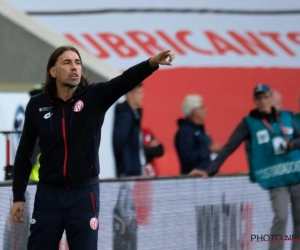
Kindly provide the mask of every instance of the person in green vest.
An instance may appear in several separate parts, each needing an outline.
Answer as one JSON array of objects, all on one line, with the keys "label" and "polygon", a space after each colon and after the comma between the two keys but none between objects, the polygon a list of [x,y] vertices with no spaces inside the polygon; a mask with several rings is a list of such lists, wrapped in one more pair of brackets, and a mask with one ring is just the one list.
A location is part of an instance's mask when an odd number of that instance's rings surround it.
[{"label": "person in green vest", "polygon": [[32,159],[36,161],[34,162],[32,170],[29,178],[34,181],[37,182],[39,181],[39,171],[38,173],[40,166],[39,160],[40,154],[40,153],[34,158]]},{"label": "person in green vest", "polygon": [[[300,132],[295,124],[293,113],[289,111],[277,110],[273,107],[272,90],[267,84],[261,84],[254,88],[253,96],[256,109],[252,110],[247,116],[243,118],[232,134],[228,141],[216,158],[208,167],[206,171],[195,169],[189,174],[207,178],[216,174],[221,166],[228,157],[238,148],[241,143],[245,141],[247,155],[249,166],[249,174],[251,182],[257,183],[263,188],[269,191],[271,203],[274,213],[274,217],[270,235],[276,235],[276,239],[284,239],[285,235],[288,216],[288,201],[291,199],[294,228],[293,235],[300,235],[300,136]],[[269,246],[269,250],[282,250],[284,246],[284,241],[270,241]],[[293,241],[292,250],[300,249],[300,241]]]}]

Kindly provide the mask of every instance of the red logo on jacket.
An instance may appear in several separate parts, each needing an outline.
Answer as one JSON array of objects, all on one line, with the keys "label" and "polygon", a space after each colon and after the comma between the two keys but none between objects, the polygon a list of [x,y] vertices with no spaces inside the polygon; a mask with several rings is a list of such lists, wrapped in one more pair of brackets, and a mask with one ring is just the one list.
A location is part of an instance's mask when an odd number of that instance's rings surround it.
[{"label": "red logo on jacket", "polygon": [[82,110],[84,106],[84,103],[80,100],[78,100],[75,104],[73,110],[76,112],[78,112]]}]

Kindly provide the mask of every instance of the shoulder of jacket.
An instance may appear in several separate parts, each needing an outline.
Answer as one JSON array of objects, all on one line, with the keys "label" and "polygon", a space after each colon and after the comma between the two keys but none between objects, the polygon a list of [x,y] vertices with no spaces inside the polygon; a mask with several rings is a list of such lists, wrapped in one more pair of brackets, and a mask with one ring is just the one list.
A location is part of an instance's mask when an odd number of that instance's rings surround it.
[{"label": "shoulder of jacket", "polygon": [[35,95],[31,97],[31,99],[33,102],[37,102],[48,99],[46,94],[45,93],[41,93],[36,95]]},{"label": "shoulder of jacket", "polygon": [[115,108],[116,112],[125,113],[133,113],[132,109],[130,107],[126,101],[123,101],[125,102],[117,103]]},{"label": "shoulder of jacket", "polygon": [[44,94],[39,94],[35,96],[31,97],[28,103],[28,107],[35,108],[35,107],[39,108],[46,107],[50,106],[50,101],[47,96],[47,95],[43,93]]},{"label": "shoulder of jacket", "polygon": [[193,134],[199,130],[195,128],[196,127],[191,126],[188,124],[182,124],[179,128],[179,129],[178,131],[186,133]]}]

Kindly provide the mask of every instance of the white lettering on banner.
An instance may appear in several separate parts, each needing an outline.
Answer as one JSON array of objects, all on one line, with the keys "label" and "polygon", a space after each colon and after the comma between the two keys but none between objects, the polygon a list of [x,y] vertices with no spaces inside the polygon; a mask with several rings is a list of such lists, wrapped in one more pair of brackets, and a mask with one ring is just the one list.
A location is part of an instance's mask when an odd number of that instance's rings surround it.
[{"label": "white lettering on banner", "polygon": [[59,0],[52,0],[50,4],[44,4],[48,1],[26,1],[26,5],[23,0],[6,0],[20,9],[26,11],[36,20],[58,33],[66,36],[75,43],[80,44],[89,52],[113,66],[123,70],[150,56],[160,52],[161,48],[172,49],[177,54],[173,67],[288,67],[299,68],[298,56],[300,52],[300,33],[299,26],[300,16],[297,15],[300,1],[288,0],[291,4],[277,0],[261,1],[257,0],[247,1],[236,0],[232,1],[198,1],[194,0],[186,1],[144,1],[132,0],[124,1],[118,0],[111,2],[88,0],[89,4],[78,0],[72,1],[72,7],[65,1],[60,1],[58,7],[53,3]]},{"label": "white lettering on banner", "polygon": [[300,161],[295,161],[297,162],[292,162],[284,163],[272,166],[255,172],[256,176],[260,176],[261,179],[268,179],[274,177],[281,176],[281,175],[293,173],[300,172]]},{"label": "white lettering on banner", "polygon": [[[120,58],[132,58],[136,57],[142,52],[151,57],[163,49],[165,45],[173,49],[176,54],[183,56],[187,55],[192,52],[206,56],[218,56],[230,54],[234,54],[240,56],[257,56],[262,54],[272,57],[276,56],[281,53],[293,58],[298,55],[290,46],[291,44],[296,45],[300,45],[300,32],[291,31],[283,34],[279,32],[239,32],[230,30],[226,32],[226,36],[222,35],[215,31],[209,30],[203,31],[202,35],[210,47],[203,48],[199,42],[195,43],[190,42],[194,36],[200,34],[195,34],[190,30],[179,30],[172,35],[168,35],[164,30],[157,30],[152,33],[140,30],[124,31],[124,33],[101,32],[96,34],[84,33],[80,35],[76,35],[66,32],[65,36],[71,41],[84,49],[89,50],[82,43],[89,44],[89,47],[93,47],[95,55],[103,60],[112,57],[111,51]],[[109,47],[109,50],[104,47]]]}]

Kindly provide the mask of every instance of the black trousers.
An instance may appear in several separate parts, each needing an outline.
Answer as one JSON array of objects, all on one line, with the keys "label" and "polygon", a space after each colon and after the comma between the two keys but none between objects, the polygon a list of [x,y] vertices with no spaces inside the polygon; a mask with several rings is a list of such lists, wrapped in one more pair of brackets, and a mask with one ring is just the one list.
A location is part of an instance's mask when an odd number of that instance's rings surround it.
[{"label": "black trousers", "polygon": [[38,183],[34,205],[34,209],[30,223],[30,235],[28,241],[28,250],[59,250],[59,243],[65,229],[68,243],[69,250],[97,250],[98,236],[98,226],[97,221],[99,214],[99,183],[90,186],[78,188],[72,188],[68,189],[61,187],[50,186],[46,184]]}]

